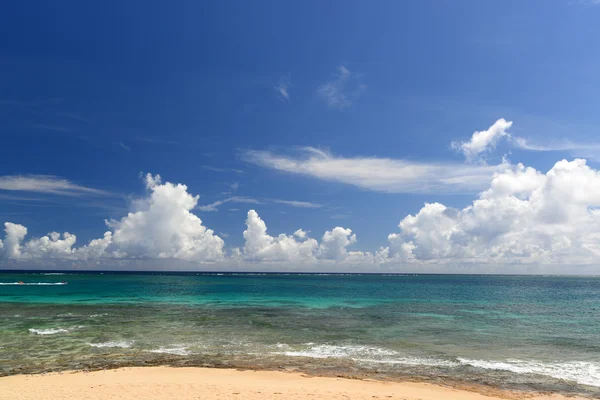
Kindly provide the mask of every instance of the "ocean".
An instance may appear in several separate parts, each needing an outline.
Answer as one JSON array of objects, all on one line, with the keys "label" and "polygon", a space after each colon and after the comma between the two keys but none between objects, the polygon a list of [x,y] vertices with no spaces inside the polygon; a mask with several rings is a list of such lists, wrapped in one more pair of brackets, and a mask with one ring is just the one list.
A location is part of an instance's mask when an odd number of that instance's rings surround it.
[{"label": "ocean", "polygon": [[0,273],[0,375],[79,369],[92,369],[150,365],[203,366],[296,370],[311,374],[425,381],[454,385],[473,384],[528,391],[544,391],[600,397],[600,277],[443,275],[321,274],[195,273],[5,273]]}]

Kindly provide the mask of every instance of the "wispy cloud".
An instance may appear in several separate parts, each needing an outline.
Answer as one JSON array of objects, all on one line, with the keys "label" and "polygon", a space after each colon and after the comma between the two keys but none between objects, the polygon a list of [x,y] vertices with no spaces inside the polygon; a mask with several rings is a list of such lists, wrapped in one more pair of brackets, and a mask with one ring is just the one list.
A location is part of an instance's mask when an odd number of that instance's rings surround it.
[{"label": "wispy cloud", "polygon": [[16,191],[51,194],[55,195],[70,196],[98,195],[103,196],[110,195],[110,193],[105,191],[91,188],[75,184],[66,179],[49,175],[10,175],[8,176],[0,176],[0,190],[11,191]]},{"label": "wispy cloud", "polygon": [[513,145],[517,148],[530,151],[541,152],[565,151],[577,157],[583,157],[595,160],[595,161],[600,160],[600,143],[579,143],[568,140],[556,141],[548,141],[544,142],[534,141],[520,137],[514,137],[512,141]]},{"label": "wispy cloud", "polygon": [[342,65],[338,67],[338,72],[334,80],[325,83],[319,86],[317,90],[318,95],[327,103],[329,107],[341,110],[349,107],[362,96],[367,86],[362,83],[358,77],[351,73],[349,69]]},{"label": "wispy cloud", "polygon": [[233,182],[235,183],[227,184],[229,188],[230,189],[222,193],[224,195],[231,195],[238,190],[239,186],[239,183],[237,182]]},{"label": "wispy cloud", "polygon": [[300,208],[320,208],[323,206],[320,204],[311,202],[303,201],[288,200],[272,199],[272,202]]},{"label": "wispy cloud", "polygon": [[309,147],[299,149],[299,155],[294,156],[278,154],[268,151],[247,151],[242,154],[242,159],[253,164],[279,171],[313,177],[323,180],[344,183],[375,191],[395,193],[473,193],[486,188],[494,173],[510,167],[505,164],[494,166],[457,163],[429,163],[398,159],[335,156],[328,152]]},{"label": "wispy cloud", "polygon": [[130,147],[126,145],[121,141],[117,142],[117,144],[123,149],[127,151],[130,151],[131,149]]},{"label": "wispy cloud", "polygon": [[136,137],[135,140],[142,142],[154,144],[162,144],[177,145],[180,143],[176,141],[162,139],[151,137]]},{"label": "wispy cloud", "polygon": [[263,203],[253,198],[246,197],[240,196],[233,196],[228,198],[217,201],[207,205],[197,206],[196,208],[201,211],[210,212],[218,212],[218,207],[224,204],[229,203],[240,203],[259,204]]},{"label": "wispy cloud", "polygon": [[291,84],[290,79],[289,77],[282,77],[278,83],[279,84],[275,85],[275,90],[279,98],[284,101],[288,101],[290,99],[289,92],[289,88]]},{"label": "wispy cloud", "polygon": [[585,150],[600,150],[600,143],[575,143],[567,140],[556,142],[546,142],[542,143],[533,141],[520,137],[514,137],[513,140],[516,146],[517,147],[525,150],[538,151],[542,152],[547,151],[562,151]]},{"label": "wispy cloud", "polygon": [[[305,201],[274,199],[265,198],[263,199],[258,199],[242,196],[233,196],[205,205],[197,206],[197,210],[208,212],[217,212],[220,206],[227,203],[239,203],[256,204],[275,203],[300,208],[322,208],[321,204]],[[238,208],[230,208],[229,211],[238,211]]]},{"label": "wispy cloud", "polygon": [[201,166],[203,169],[215,172],[234,172],[239,174],[243,174],[244,172],[243,170],[232,168],[223,168],[205,165]]}]

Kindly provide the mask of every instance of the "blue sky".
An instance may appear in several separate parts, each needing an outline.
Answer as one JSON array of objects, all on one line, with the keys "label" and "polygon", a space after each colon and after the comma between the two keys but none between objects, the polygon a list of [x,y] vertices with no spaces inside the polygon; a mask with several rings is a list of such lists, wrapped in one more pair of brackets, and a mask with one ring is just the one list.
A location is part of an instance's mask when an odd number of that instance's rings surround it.
[{"label": "blue sky", "polygon": [[[0,185],[0,221],[27,226],[27,238],[68,231],[77,235],[77,245],[83,245],[107,231],[104,219],[122,219],[148,193],[142,176],[159,173],[163,182],[185,183],[190,194],[201,196],[193,213],[225,240],[225,250],[244,247],[247,211],[255,208],[273,236],[302,229],[317,239],[336,226],[350,228],[358,239],[347,248],[375,253],[408,214],[416,215],[426,203],[438,202],[454,209],[466,208],[488,187],[496,165],[521,163],[545,174],[561,159],[587,158],[587,167],[596,170],[600,158],[599,115],[600,53],[596,50],[600,37],[600,5],[592,1],[542,0],[532,1],[275,2],[104,2],[100,3],[23,1],[4,6],[0,21],[0,138],[0,177],[38,177],[34,187],[16,190]],[[455,172],[450,184],[429,187],[433,174],[415,175],[418,184],[395,183],[394,166],[366,164],[367,159],[400,161]],[[474,159],[466,159],[459,142],[468,142],[475,131],[487,131],[500,117],[513,123],[506,135],[500,134]],[[59,178],[76,186],[59,193],[40,189],[43,180],[53,186]],[[360,177],[362,169],[382,168],[382,172]],[[388,176],[383,184],[372,184],[379,175]],[[586,203],[588,210],[596,206],[594,198]],[[282,169],[282,161],[294,164]]]}]

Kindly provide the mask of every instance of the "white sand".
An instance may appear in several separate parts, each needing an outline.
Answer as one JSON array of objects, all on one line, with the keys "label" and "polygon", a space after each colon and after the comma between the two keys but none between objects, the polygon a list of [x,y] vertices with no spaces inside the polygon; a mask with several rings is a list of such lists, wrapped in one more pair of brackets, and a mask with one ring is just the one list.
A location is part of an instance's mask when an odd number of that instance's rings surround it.
[{"label": "white sand", "polygon": [[557,395],[536,395],[494,391],[484,394],[421,383],[402,383],[322,377],[310,377],[297,373],[266,371],[240,371],[232,369],[144,367],[91,372],[70,372],[39,375],[19,375],[0,378],[0,400],[6,400],[115,399],[206,399],[243,399],[252,400],[275,399],[362,399],[449,400],[477,400],[511,398],[527,398],[541,400],[567,398]]}]

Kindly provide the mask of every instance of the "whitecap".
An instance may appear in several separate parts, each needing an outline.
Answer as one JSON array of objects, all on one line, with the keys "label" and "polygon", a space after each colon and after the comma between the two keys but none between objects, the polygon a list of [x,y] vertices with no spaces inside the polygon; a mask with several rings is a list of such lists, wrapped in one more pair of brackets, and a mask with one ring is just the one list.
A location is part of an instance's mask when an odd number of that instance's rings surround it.
[{"label": "whitecap", "polygon": [[502,370],[520,374],[534,374],[543,375],[559,379],[574,381],[581,384],[600,387],[600,363],[596,362],[575,361],[557,362],[549,362],[545,363],[540,361],[511,359],[503,361],[480,360],[460,358],[458,360],[464,364],[479,368],[497,370]]},{"label": "whitecap", "polygon": [[69,330],[61,328],[38,329],[31,328],[30,327],[29,332],[32,333],[39,335],[52,335],[60,333],[67,333],[70,331]]},{"label": "whitecap", "polygon": [[161,346],[160,348],[152,350],[148,350],[148,352],[155,353],[160,353],[177,355],[186,356],[192,354],[187,348],[182,346],[176,347],[163,347]]},{"label": "whitecap", "polygon": [[28,329],[29,332],[34,334],[41,335],[52,335],[62,333],[69,333],[75,330],[77,330],[85,328],[85,326],[83,325],[77,325],[79,326],[74,326],[67,328],[54,328],[40,329],[32,328]]},{"label": "whitecap", "polygon": [[459,362],[435,358],[417,357],[406,356],[393,350],[374,346],[354,345],[339,346],[337,345],[315,345],[312,343],[307,343],[308,349],[297,351],[287,351],[276,353],[292,357],[327,358],[334,358],[349,359],[360,363],[373,364],[392,364],[418,366],[417,365],[447,367],[455,367],[460,365]]},{"label": "whitecap", "polygon": [[88,345],[93,347],[100,348],[130,348],[134,343],[133,339],[129,341],[125,340],[126,341],[111,341],[100,343],[88,343]]}]

